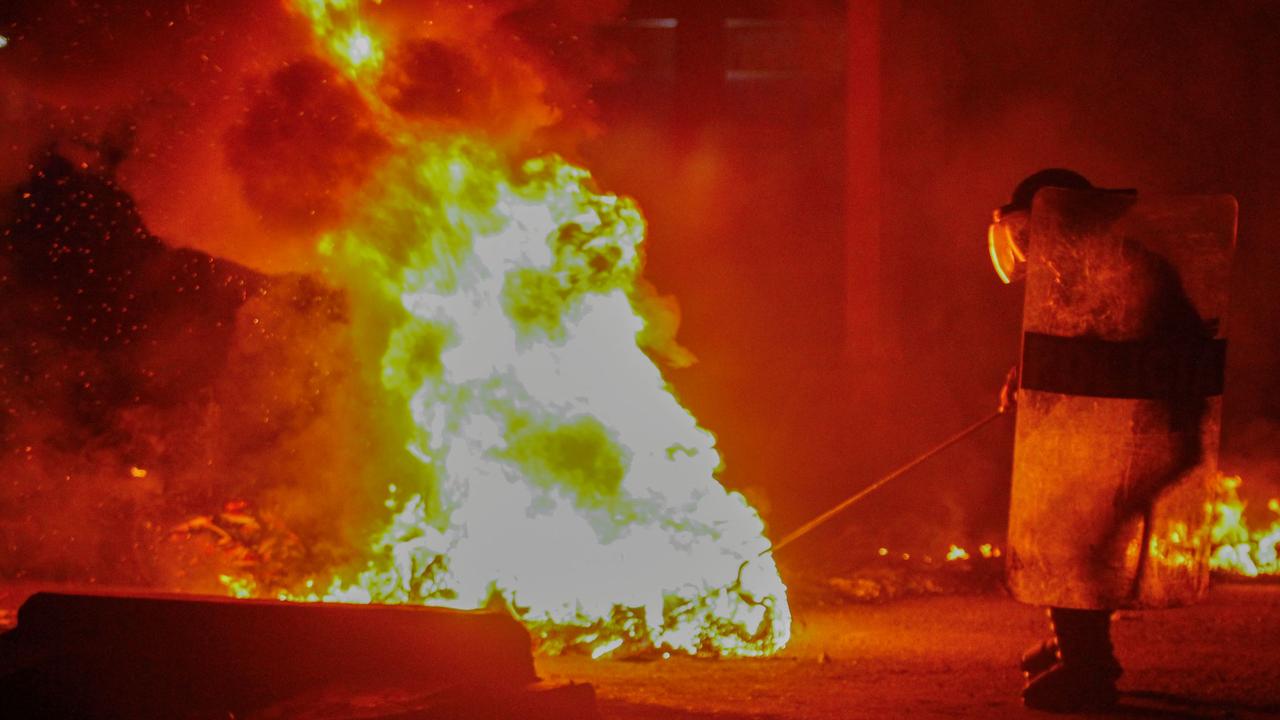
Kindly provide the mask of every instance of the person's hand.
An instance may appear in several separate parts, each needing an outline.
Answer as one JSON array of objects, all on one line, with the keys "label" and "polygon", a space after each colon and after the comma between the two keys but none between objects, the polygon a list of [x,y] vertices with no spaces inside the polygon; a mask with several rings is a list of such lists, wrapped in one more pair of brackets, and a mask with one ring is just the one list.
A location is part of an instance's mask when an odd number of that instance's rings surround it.
[{"label": "person's hand", "polygon": [[1016,406],[1016,394],[1018,387],[1018,366],[1011,367],[1007,374],[1002,388],[999,395],[999,404],[998,408],[999,412],[1004,413],[1013,410]]}]

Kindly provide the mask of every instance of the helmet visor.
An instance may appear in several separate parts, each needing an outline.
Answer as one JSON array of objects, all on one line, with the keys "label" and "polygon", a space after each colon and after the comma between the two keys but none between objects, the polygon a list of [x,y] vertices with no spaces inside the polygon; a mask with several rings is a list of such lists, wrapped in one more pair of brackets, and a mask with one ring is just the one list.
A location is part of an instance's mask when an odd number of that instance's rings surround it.
[{"label": "helmet visor", "polygon": [[988,229],[988,240],[990,256],[996,273],[1004,283],[1008,284],[1022,278],[1025,273],[1025,263],[1026,257],[1022,237],[1026,228],[1026,213],[1022,212],[1003,213],[996,211],[993,215],[993,220]]}]

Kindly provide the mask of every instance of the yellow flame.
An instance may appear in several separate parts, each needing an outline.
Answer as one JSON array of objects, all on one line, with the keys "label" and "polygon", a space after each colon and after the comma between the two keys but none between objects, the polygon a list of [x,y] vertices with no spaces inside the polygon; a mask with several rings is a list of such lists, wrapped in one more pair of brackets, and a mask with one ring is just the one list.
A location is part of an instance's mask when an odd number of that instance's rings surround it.
[{"label": "yellow flame", "polygon": [[1251,577],[1280,574],[1280,563],[1277,559],[1277,549],[1280,544],[1280,499],[1274,498],[1268,501],[1267,508],[1275,517],[1268,527],[1251,529],[1246,519],[1247,503],[1238,496],[1243,480],[1238,476],[1225,476],[1220,479],[1217,498],[1212,506],[1214,524],[1211,533],[1214,551],[1210,559],[1210,566],[1214,571]]},{"label": "yellow flame", "polygon": [[347,75],[357,77],[366,74],[374,74],[381,69],[385,56],[381,43],[361,17],[359,0],[294,0],[294,5],[310,22],[314,34]]},{"label": "yellow flame", "polygon": [[241,599],[245,599],[258,596],[258,589],[256,584],[251,578],[245,577],[235,577],[225,574],[220,574],[219,579],[220,583],[224,586],[230,596]]},{"label": "yellow flame", "polygon": [[946,561],[962,560],[966,560],[970,557],[968,552],[964,549],[954,544],[952,544],[946,556]]}]

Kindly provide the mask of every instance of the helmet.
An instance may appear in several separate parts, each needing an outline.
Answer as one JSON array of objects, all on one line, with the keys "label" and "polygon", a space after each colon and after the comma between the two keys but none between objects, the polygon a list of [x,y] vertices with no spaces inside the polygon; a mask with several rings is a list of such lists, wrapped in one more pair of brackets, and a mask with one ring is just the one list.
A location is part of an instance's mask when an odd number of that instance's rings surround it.
[{"label": "helmet", "polygon": [[994,210],[988,232],[988,245],[993,265],[1001,280],[1007,284],[1021,278],[1024,271],[1029,237],[1029,217],[1032,201],[1036,193],[1045,186],[1069,189],[1090,189],[1095,188],[1084,176],[1072,170],[1061,168],[1048,168],[1036,172],[1019,182],[1012,194],[1010,202]]}]

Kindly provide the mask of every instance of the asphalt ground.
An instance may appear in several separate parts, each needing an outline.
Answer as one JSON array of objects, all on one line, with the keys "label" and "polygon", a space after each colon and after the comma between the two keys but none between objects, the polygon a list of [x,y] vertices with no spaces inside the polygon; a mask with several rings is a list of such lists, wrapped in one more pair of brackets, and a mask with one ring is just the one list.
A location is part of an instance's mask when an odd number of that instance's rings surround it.
[{"label": "asphalt ground", "polygon": [[[1023,681],[1016,665],[1023,650],[1048,632],[1043,611],[998,594],[945,596],[797,610],[794,640],[780,656],[761,660],[708,660],[688,658],[648,661],[595,661],[580,657],[539,657],[539,673],[550,679],[594,684],[602,715],[609,720],[684,718],[727,720],[805,720],[856,718],[1046,718],[1052,715],[1023,708],[1018,697]],[[1217,584],[1202,604],[1173,610],[1120,613],[1113,625],[1113,636],[1125,673],[1120,682],[1121,702],[1114,712],[1072,717],[1119,718],[1280,718],[1280,584]]]},{"label": "asphalt ground", "polygon": [[[1022,708],[1019,697],[1023,679],[1015,666],[1023,649],[1048,634],[1043,610],[1018,603],[999,592],[979,594],[948,594],[872,603],[842,603],[795,607],[794,639],[784,652],[768,659],[726,660],[675,657],[670,659],[592,660],[584,656],[537,657],[538,673],[551,684],[588,683],[593,686],[603,720],[804,720],[861,718],[1049,718],[1054,716]],[[1202,604],[1174,610],[1120,613],[1112,627],[1116,650],[1124,668],[1121,703],[1114,712],[1071,717],[1223,719],[1280,718],[1280,583],[1217,583]],[[250,718],[445,718],[409,694],[336,697],[330,691],[323,700],[300,698]],[[0,613],[11,612],[34,587],[0,587]]]}]

